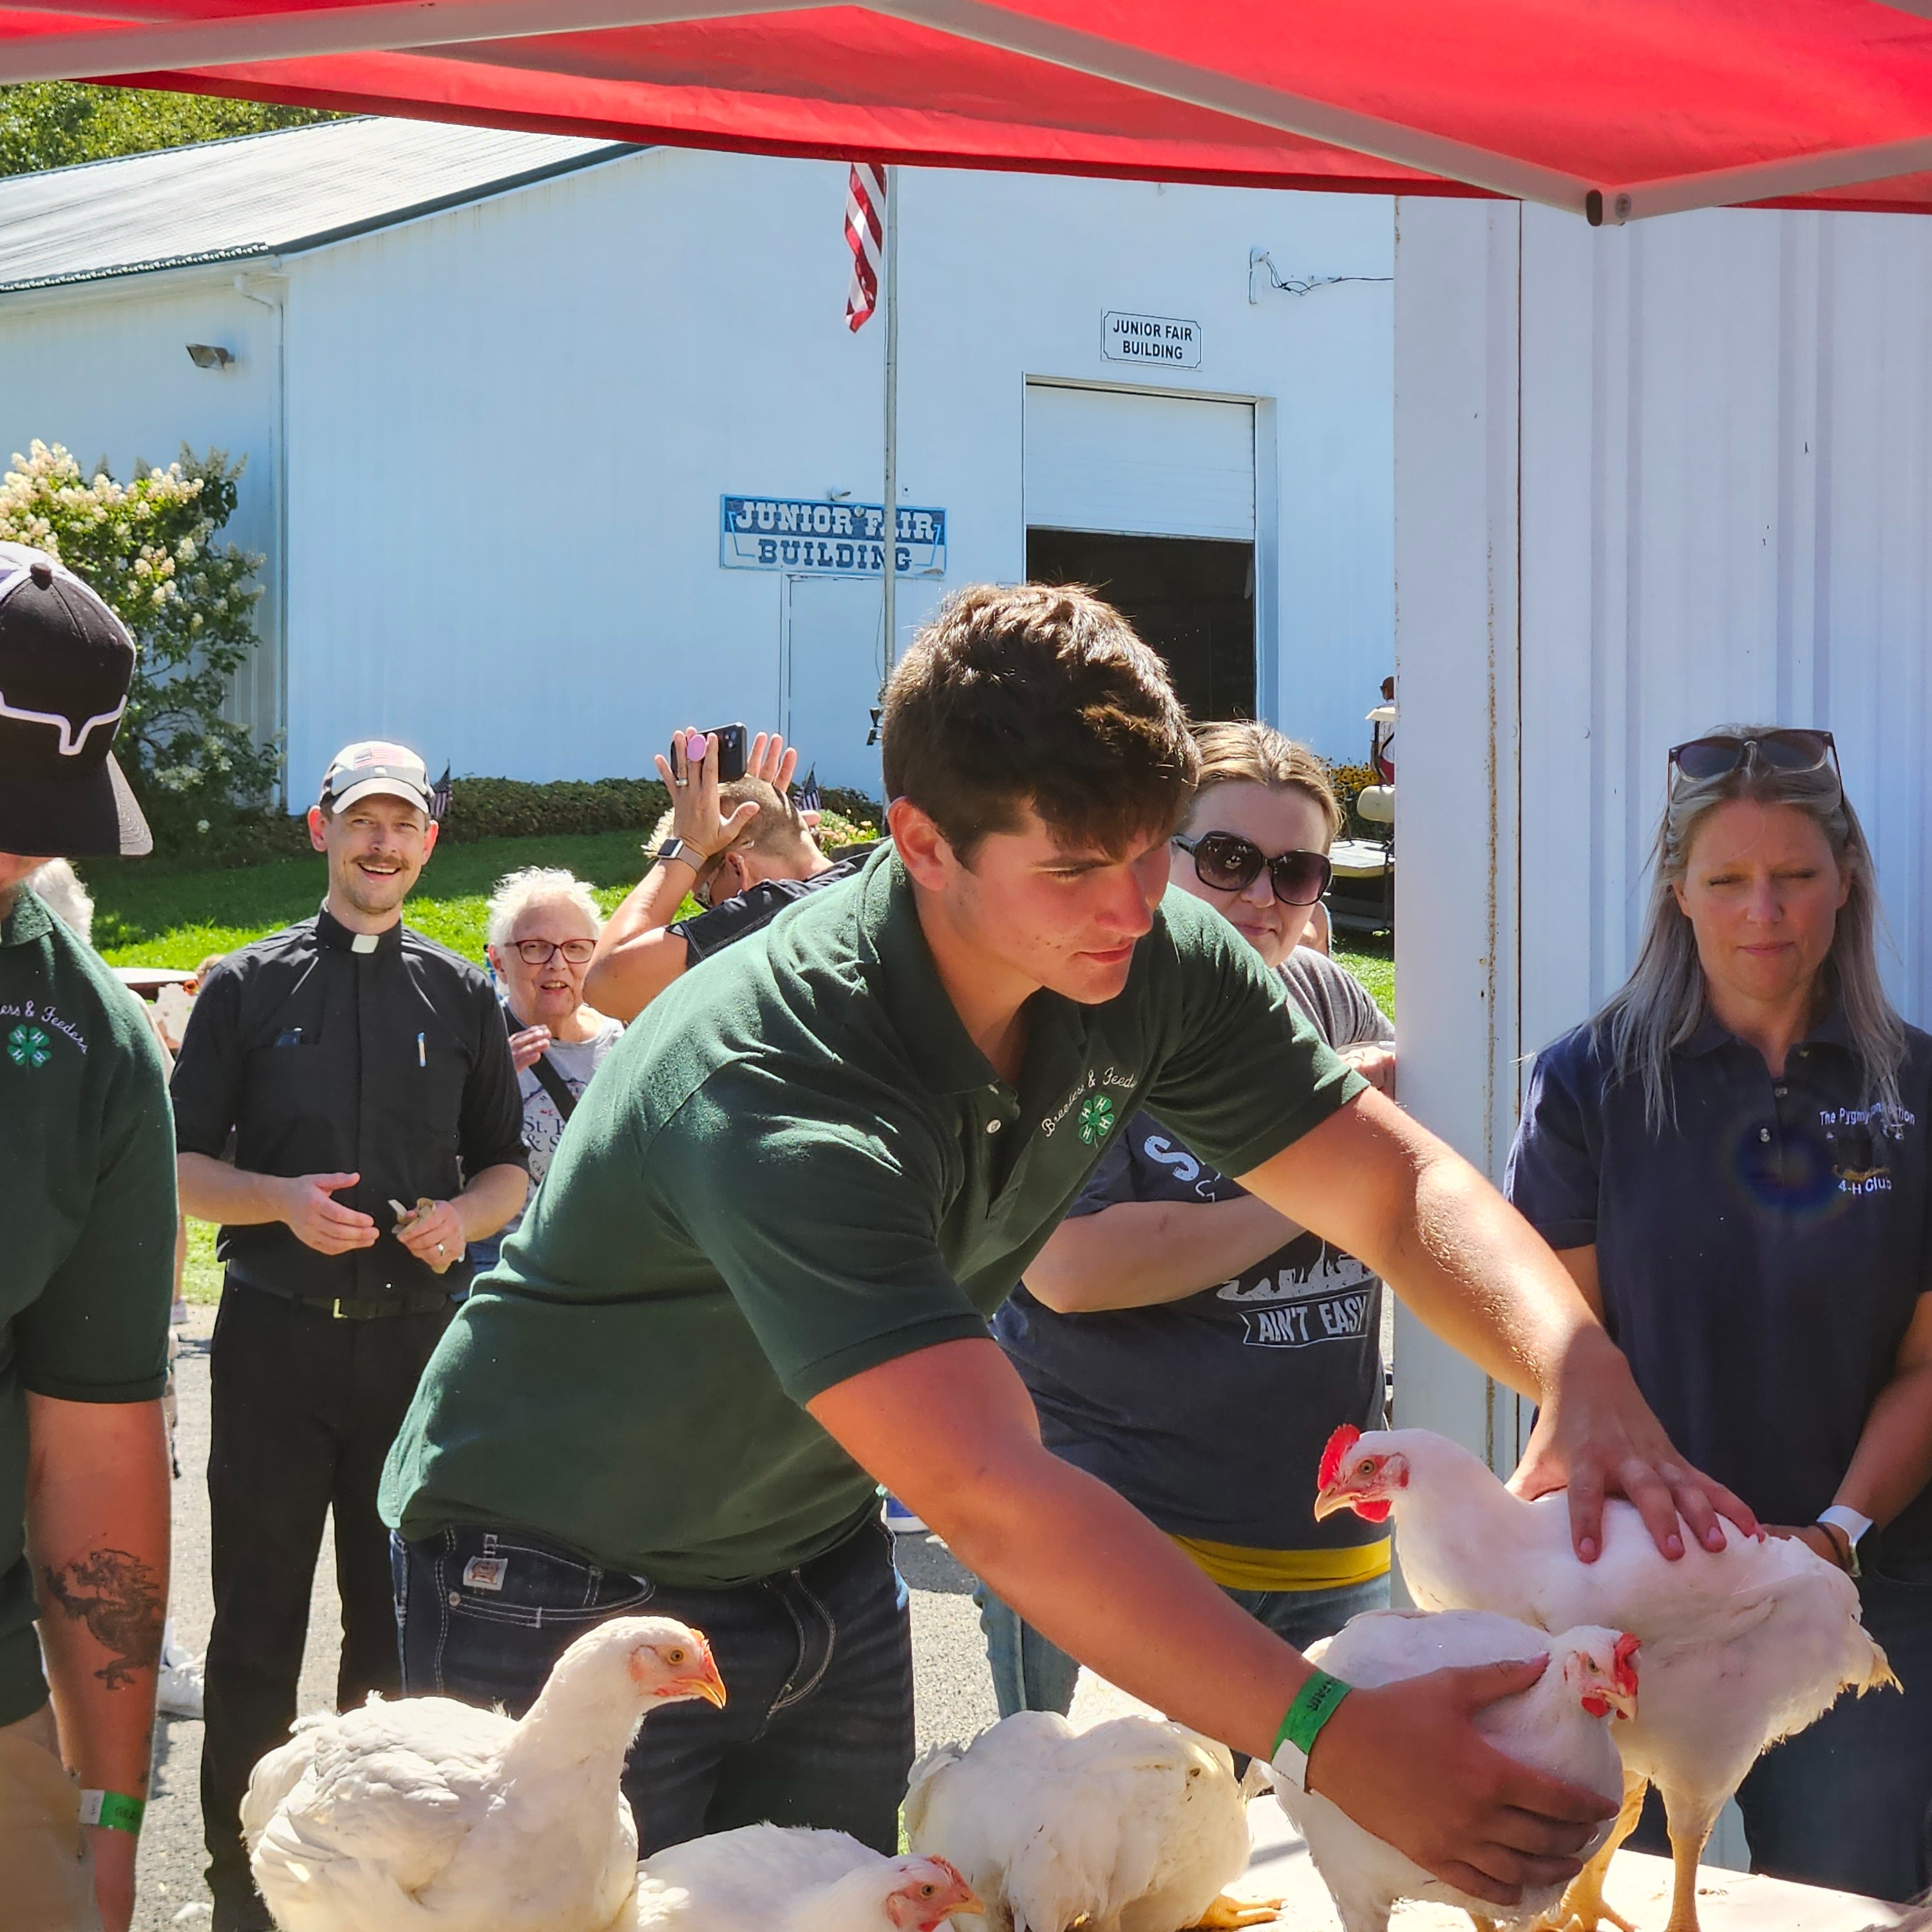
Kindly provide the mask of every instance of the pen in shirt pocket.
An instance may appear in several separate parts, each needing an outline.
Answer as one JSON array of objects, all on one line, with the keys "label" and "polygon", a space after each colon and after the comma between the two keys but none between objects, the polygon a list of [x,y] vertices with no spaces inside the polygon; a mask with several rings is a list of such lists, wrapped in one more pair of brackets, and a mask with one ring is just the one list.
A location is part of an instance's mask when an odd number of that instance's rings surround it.
[{"label": "pen in shirt pocket", "polygon": [[417,1041],[419,1067],[426,1068],[426,1056],[425,1034],[420,1031],[417,1036]]}]

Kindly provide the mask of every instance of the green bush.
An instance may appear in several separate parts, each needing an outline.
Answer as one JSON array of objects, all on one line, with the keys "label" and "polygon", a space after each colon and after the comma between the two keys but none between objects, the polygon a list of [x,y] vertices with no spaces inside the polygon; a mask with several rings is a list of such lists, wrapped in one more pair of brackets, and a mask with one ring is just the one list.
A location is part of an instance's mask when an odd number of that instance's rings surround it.
[{"label": "green bush", "polygon": [[254,649],[254,607],[262,591],[250,580],[262,560],[214,538],[236,509],[239,466],[216,450],[197,457],[186,449],[166,470],[140,467],[130,483],[119,484],[101,466],[88,481],[68,450],[35,440],[0,481],[0,538],[38,547],[57,558],[88,584],[126,626],[139,650],[116,750],[161,846],[182,850],[259,806],[272,794],[280,766],[279,742],[256,744],[246,727],[223,716],[232,677]]},{"label": "green bush", "polygon": [[[454,778],[441,837],[458,844],[495,838],[549,837],[629,830],[647,836],[669,806],[668,793],[658,779],[610,778],[542,783],[487,777]],[[197,868],[245,866],[306,854],[311,850],[304,815],[259,812],[232,813],[195,825],[172,818],[157,827],[157,854]],[[884,817],[879,806],[861,793],[838,788],[826,793],[819,836],[828,849],[876,838]]]}]

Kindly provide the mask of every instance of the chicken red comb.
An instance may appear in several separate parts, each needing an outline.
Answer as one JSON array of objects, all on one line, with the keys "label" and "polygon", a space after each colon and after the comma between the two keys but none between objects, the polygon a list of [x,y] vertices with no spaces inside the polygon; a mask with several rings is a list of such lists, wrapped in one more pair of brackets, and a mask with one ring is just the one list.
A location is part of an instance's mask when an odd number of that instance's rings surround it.
[{"label": "chicken red comb", "polygon": [[1318,1490],[1326,1489],[1338,1478],[1342,1465],[1360,1437],[1361,1431],[1353,1424],[1343,1424],[1332,1432],[1324,1447],[1318,1471]]},{"label": "chicken red comb", "polygon": [[1634,1634],[1626,1632],[1618,1636],[1613,1650],[1613,1673],[1618,1690],[1628,1694],[1634,1693],[1637,1688],[1637,1676],[1635,1664],[1641,1640]]}]

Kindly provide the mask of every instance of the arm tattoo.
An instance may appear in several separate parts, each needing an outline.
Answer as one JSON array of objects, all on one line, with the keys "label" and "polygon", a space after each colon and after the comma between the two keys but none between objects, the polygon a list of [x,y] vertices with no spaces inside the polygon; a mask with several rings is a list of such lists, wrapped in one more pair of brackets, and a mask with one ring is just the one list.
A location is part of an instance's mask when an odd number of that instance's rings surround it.
[{"label": "arm tattoo", "polygon": [[77,1558],[61,1571],[44,1566],[46,1595],[70,1619],[82,1623],[103,1648],[113,1653],[106,1666],[94,1674],[112,1690],[131,1683],[134,1672],[158,1667],[161,1649],[164,1606],[163,1595],[152,1568],[125,1551],[104,1548]]}]

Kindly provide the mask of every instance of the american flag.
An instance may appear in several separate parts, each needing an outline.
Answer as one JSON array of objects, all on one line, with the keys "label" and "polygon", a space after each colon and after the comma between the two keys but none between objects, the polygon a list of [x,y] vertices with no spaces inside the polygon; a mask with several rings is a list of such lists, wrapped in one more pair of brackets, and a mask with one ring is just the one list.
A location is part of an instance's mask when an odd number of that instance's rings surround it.
[{"label": "american flag", "polygon": [[848,328],[856,332],[873,314],[878,302],[886,190],[886,170],[882,164],[855,162],[851,164],[844,219],[845,239],[854,259],[846,310]]}]

